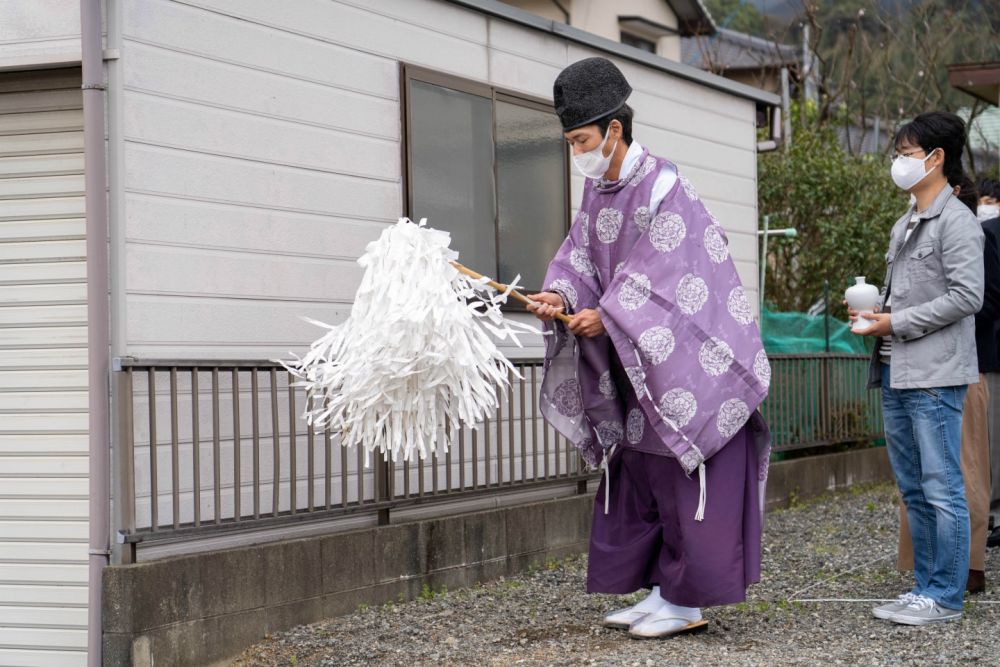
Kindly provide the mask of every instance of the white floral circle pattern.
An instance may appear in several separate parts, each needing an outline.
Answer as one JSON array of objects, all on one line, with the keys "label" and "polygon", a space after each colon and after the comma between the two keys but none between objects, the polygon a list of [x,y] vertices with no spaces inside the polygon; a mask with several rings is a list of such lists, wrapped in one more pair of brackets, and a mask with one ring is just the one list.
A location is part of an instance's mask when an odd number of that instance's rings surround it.
[{"label": "white floral circle pattern", "polygon": [[554,406],[559,413],[567,417],[575,417],[580,415],[583,411],[582,402],[579,383],[574,379],[567,379],[557,386],[553,394],[552,398]]},{"label": "white floral circle pattern", "polygon": [[606,399],[611,400],[617,397],[617,391],[609,369],[600,375],[598,386],[600,392]]},{"label": "white floral circle pattern", "polygon": [[753,369],[756,376],[765,387],[769,387],[771,380],[771,369],[767,355],[764,350],[759,350],[755,358]]},{"label": "white floral circle pattern", "polygon": [[737,286],[731,290],[727,300],[727,306],[730,314],[737,322],[743,325],[747,325],[753,322],[753,315],[750,304],[743,286]]},{"label": "white floral circle pattern", "polygon": [[589,245],[589,214],[582,210],[579,214],[579,220],[581,239],[582,245],[585,246]]},{"label": "white floral circle pattern", "polygon": [[644,232],[649,228],[650,222],[650,212],[648,207],[643,206],[636,209],[633,215],[633,221],[638,228]]},{"label": "white floral circle pattern", "polygon": [[618,301],[621,307],[627,311],[636,311],[647,302],[650,294],[651,286],[651,281],[646,275],[639,273],[630,273],[619,288],[618,297]]},{"label": "white floral circle pattern", "polygon": [[650,226],[649,233],[649,239],[654,248],[661,253],[671,252],[679,246],[686,234],[686,228],[682,217],[675,213],[665,212],[655,216]]},{"label": "white floral circle pattern", "polygon": [[675,347],[675,338],[673,332],[667,327],[655,326],[643,332],[639,337],[638,342],[641,352],[650,364],[655,365],[662,363],[671,355]]},{"label": "white floral circle pattern", "polygon": [[681,175],[680,181],[685,193],[691,201],[698,201],[699,198],[695,189],[693,185],[689,180],[682,176]]},{"label": "white floral circle pattern", "polygon": [[566,279],[560,278],[551,282],[547,291],[554,291],[562,294],[569,303],[568,305],[575,310],[578,302],[578,294],[572,283]]},{"label": "white floral circle pattern", "polygon": [[645,389],[644,385],[645,381],[645,374],[642,368],[637,366],[626,367],[625,371],[632,386],[637,395],[641,396],[645,396]]},{"label": "white floral circle pattern", "polygon": [[720,434],[725,438],[731,438],[746,422],[749,418],[749,408],[742,400],[733,398],[726,401],[721,405],[717,418],[717,427]]},{"label": "white floral circle pattern", "polygon": [[585,248],[577,247],[572,250],[570,254],[570,263],[575,270],[582,275],[590,277],[596,275],[596,270],[591,260],[588,252]]},{"label": "white floral circle pattern", "polygon": [[647,156],[641,166],[633,176],[628,181],[631,186],[637,186],[656,168],[656,159],[651,156]]},{"label": "white floral circle pattern", "polygon": [[618,263],[615,267],[613,271],[613,275],[617,275],[624,267],[625,263],[624,261]]},{"label": "white floral circle pattern", "polygon": [[638,444],[642,439],[645,427],[645,418],[640,408],[634,408],[628,412],[626,428],[628,441],[632,444]]},{"label": "white floral circle pattern", "polygon": [[618,444],[622,439],[624,434],[622,424],[617,421],[602,421],[597,425],[596,430],[599,441],[603,447],[607,447]]},{"label": "white floral circle pattern", "polygon": [[704,246],[712,262],[716,264],[722,264],[729,256],[729,252],[727,244],[721,233],[719,231],[720,227],[716,225],[711,225],[706,227],[703,239]]},{"label": "white floral circle pattern", "polygon": [[604,244],[612,243],[617,240],[623,221],[623,215],[621,211],[613,208],[602,208],[599,213],[595,224],[596,234],[599,240]]},{"label": "white floral circle pattern", "polygon": [[697,412],[697,401],[694,395],[690,392],[681,388],[675,388],[665,393],[661,398],[659,408],[663,417],[672,421],[679,428],[686,426],[693,418]]},{"label": "white floral circle pattern", "polygon": [[677,303],[684,314],[691,315],[695,314],[700,311],[708,299],[709,291],[706,282],[701,278],[693,274],[687,274],[679,281],[676,292]]},{"label": "white floral circle pattern", "polygon": [[695,446],[691,445],[680,457],[680,463],[685,472],[690,473],[694,471],[704,460],[704,457],[701,451]]},{"label": "white floral circle pattern", "polygon": [[724,341],[718,338],[713,337],[703,343],[700,349],[699,356],[699,362],[705,372],[712,377],[716,377],[722,374],[730,367],[734,359],[734,353],[730,346]]}]

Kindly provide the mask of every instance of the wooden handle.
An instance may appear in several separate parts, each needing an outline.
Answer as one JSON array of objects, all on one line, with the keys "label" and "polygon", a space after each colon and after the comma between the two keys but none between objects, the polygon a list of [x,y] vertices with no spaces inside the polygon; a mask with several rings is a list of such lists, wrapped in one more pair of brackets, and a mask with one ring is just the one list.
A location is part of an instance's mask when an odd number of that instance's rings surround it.
[{"label": "wooden handle", "polygon": [[[461,273],[477,280],[481,279],[485,277],[457,262],[454,261],[450,263]],[[513,289],[509,295],[517,300],[527,304],[535,303],[535,301]],[[509,286],[487,279],[487,284],[494,289],[501,292],[506,292]],[[559,313],[555,317],[563,322],[568,324],[572,318],[568,315],[564,313]]]}]

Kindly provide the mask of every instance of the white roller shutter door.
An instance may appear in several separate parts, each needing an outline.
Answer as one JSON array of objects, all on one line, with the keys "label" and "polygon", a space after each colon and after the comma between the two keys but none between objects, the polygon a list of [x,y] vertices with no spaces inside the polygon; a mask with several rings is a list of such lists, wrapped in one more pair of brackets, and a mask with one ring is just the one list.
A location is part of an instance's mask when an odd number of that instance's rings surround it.
[{"label": "white roller shutter door", "polygon": [[82,107],[79,68],[0,74],[0,665],[83,665],[86,661],[88,479],[87,352]]}]

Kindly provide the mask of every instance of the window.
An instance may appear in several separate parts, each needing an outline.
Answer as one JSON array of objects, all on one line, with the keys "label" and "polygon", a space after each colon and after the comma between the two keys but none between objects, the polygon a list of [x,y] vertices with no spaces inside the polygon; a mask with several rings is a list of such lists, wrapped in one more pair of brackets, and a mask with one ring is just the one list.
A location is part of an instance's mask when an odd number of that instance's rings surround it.
[{"label": "window", "polygon": [[450,232],[461,262],[473,269],[507,283],[520,273],[522,283],[529,291],[541,288],[547,266],[564,238],[569,222],[568,154],[560,124],[550,104],[507,93],[488,86],[406,66],[403,75],[407,215],[414,219],[426,217],[430,226]]},{"label": "window", "polygon": [[657,46],[655,42],[645,38],[622,31],[620,34],[620,42],[626,45],[632,46],[651,53],[656,53]]}]

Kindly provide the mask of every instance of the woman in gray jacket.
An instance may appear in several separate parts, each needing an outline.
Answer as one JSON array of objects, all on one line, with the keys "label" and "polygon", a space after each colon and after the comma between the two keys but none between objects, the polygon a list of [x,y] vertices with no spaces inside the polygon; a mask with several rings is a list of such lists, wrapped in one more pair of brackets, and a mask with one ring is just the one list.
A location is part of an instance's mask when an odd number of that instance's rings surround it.
[{"label": "woman in gray jacket", "polygon": [[914,550],[915,587],[892,603],[873,609],[875,617],[915,626],[961,618],[969,561],[969,517],[960,462],[960,438],[963,404],[968,385],[978,381],[974,315],[981,308],[984,288],[983,233],[975,215],[953,195],[953,187],[964,179],[961,161],[965,143],[965,122],[951,113],[935,112],[923,114],[901,127],[896,136],[891,176],[898,186],[914,195],[916,201],[892,228],[880,312],[868,317],[873,321],[865,334],[877,339],[871,362],[870,387],[881,387],[886,439],[890,460],[906,508]]}]

